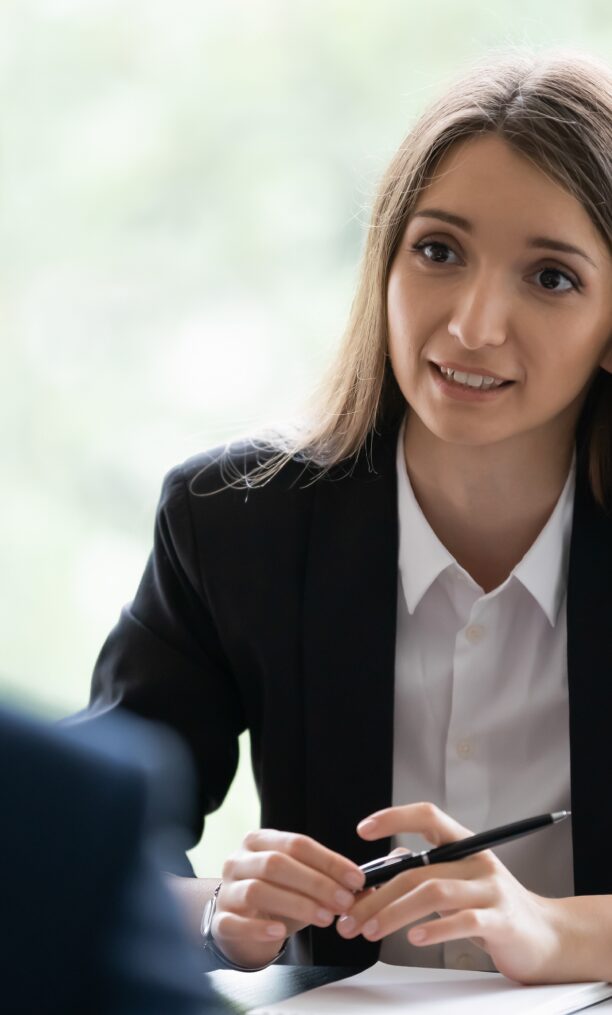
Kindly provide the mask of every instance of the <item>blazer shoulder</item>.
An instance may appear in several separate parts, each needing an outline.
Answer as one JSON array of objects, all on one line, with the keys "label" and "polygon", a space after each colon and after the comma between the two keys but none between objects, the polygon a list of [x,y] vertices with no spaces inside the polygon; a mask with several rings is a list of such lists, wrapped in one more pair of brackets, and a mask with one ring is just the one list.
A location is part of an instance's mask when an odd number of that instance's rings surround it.
[{"label": "blazer shoulder", "polygon": [[[379,433],[372,430],[359,452],[325,470],[304,453],[286,454],[280,441],[247,437],[214,447],[192,456],[169,470],[164,478],[163,493],[168,497],[177,486],[186,485],[190,495],[204,498],[219,493],[244,500],[254,495],[264,500],[289,492],[311,491],[319,485],[375,481],[381,473],[394,469],[397,428]],[[261,469],[269,471],[261,482]]]},{"label": "blazer shoulder", "polygon": [[[375,435],[364,446],[361,453],[324,471],[304,454],[284,455],[280,443],[247,438],[221,445],[193,456],[171,469],[165,476],[158,506],[158,525],[183,541],[190,540],[192,547],[215,544],[220,539],[251,548],[263,538],[267,548],[266,534],[280,545],[303,539],[316,503],[320,503],[322,511],[334,510],[334,503],[375,484],[378,490],[386,485],[380,481],[395,475],[395,437],[390,441],[387,435]],[[253,472],[266,466],[270,469],[263,481],[253,482]]]},{"label": "blazer shoulder", "polygon": [[[312,462],[298,456],[285,457],[279,446],[250,438],[246,438],[214,447],[192,456],[171,468],[164,477],[160,501],[161,509],[177,499],[187,498],[193,508],[214,514],[219,510],[232,510],[232,506],[259,504],[268,508],[277,500],[287,504],[287,494],[304,501],[309,499],[309,492],[319,479],[318,470]],[[264,482],[254,480],[254,473],[266,467],[271,469]]]}]

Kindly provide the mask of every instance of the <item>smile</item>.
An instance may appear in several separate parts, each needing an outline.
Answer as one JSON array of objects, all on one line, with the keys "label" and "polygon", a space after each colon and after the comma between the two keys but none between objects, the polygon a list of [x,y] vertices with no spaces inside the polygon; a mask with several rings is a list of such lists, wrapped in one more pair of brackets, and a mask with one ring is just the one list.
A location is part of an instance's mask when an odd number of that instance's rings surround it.
[{"label": "smile", "polygon": [[438,368],[443,377],[457,384],[474,388],[487,390],[499,387],[509,382],[489,376],[465,372],[442,366]]},{"label": "smile", "polygon": [[485,402],[502,398],[515,382],[488,374],[464,371],[454,367],[440,365],[431,361],[429,365],[435,384],[442,393],[455,401],[476,403]]}]

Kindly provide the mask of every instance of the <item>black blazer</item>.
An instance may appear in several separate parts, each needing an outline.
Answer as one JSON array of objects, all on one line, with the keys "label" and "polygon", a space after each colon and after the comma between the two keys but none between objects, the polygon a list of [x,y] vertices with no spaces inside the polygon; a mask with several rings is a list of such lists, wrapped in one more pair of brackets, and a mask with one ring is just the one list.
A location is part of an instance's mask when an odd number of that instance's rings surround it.
[{"label": "black blazer", "polygon": [[[93,676],[92,704],[118,703],[174,725],[189,742],[198,766],[202,816],[220,805],[236,770],[238,733],[249,727],[255,776],[260,795],[262,825],[304,832],[359,863],[383,852],[387,843],[365,844],[354,831],[361,817],[391,803],[394,675],[398,537],[395,454],[397,427],[372,437],[351,467],[337,467],[328,478],[318,479],[308,466],[293,460],[266,486],[246,491],[223,487],[229,460],[235,468],[252,465],[258,455],[247,445],[197,456],[167,474],[157,514],[154,549],[133,603],[125,609],[103,648]],[[576,894],[612,893],[610,776],[612,769],[612,520],[594,503],[579,456],[568,592],[568,651],[574,870]],[[379,946],[362,940],[343,941],[333,929],[312,929],[302,934],[313,962],[350,965],[375,961]]]},{"label": "black blazer", "polygon": [[[144,848],[147,843],[146,785],[141,771],[106,755],[99,734],[95,751],[79,742],[77,736],[3,709],[0,713],[0,798],[2,806],[2,834],[0,838],[0,1008],[2,1012],[44,1015],[168,1015],[220,1015],[228,1008],[205,984],[199,970],[199,956],[180,924],[176,906]],[[117,731],[113,723],[106,723],[109,734]]]}]

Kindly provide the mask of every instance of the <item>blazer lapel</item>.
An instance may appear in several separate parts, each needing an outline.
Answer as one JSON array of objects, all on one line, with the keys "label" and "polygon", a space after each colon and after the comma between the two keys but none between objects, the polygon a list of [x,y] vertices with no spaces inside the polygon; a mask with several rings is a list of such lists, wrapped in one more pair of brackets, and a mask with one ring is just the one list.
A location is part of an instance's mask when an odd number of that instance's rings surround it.
[{"label": "blazer lapel", "polygon": [[[397,578],[397,517],[395,452],[397,433],[373,438],[371,468],[363,455],[352,473],[317,481],[306,569],[303,634],[303,650],[306,740],[307,827],[311,836],[360,864],[389,849],[389,839],[367,844],[356,835],[355,825],[370,812],[390,805],[392,795],[393,711]],[[360,938],[347,943],[333,930],[312,930],[313,962],[341,965],[368,964],[376,959],[379,947]]]},{"label": "blazer lapel", "polygon": [[571,791],[575,890],[577,894],[612,894],[612,870],[609,847],[612,836],[612,808],[610,804],[610,781],[612,770],[612,519],[594,502],[586,475],[579,471],[577,481],[568,580],[567,626],[568,630],[568,678],[570,713]]}]

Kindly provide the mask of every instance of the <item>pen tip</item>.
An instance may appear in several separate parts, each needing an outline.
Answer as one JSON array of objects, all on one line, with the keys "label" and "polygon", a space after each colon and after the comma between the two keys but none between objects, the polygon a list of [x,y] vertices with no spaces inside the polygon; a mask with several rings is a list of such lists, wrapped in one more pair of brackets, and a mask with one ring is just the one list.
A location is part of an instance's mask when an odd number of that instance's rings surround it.
[{"label": "pen tip", "polygon": [[563,810],[558,812],[553,812],[551,816],[554,824],[565,819],[571,816],[571,811],[567,810]]}]

